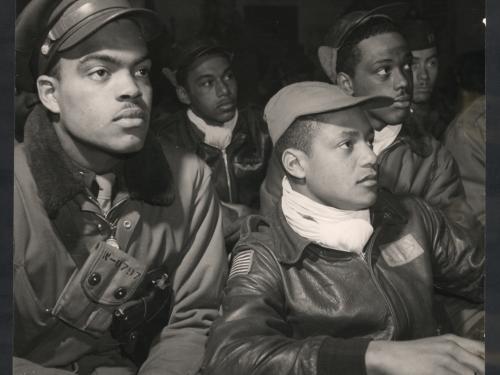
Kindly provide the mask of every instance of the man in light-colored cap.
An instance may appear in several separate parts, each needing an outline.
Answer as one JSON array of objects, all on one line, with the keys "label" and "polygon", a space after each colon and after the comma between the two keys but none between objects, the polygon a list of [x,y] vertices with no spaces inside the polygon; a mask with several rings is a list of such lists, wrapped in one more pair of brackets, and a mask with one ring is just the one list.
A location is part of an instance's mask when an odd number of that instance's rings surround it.
[{"label": "man in light-colored cap", "polygon": [[209,327],[218,314],[221,292],[227,269],[219,207],[210,183],[210,170],[200,160],[169,145],[159,143],[148,134],[152,95],[149,75],[152,62],[146,44],[163,29],[158,16],[149,10],[133,7],[125,0],[32,0],[19,16],[16,29],[17,53],[17,85],[22,90],[35,89],[40,103],[31,112],[26,122],[24,142],[15,148],[14,219],[14,373],[47,375],[80,374],[195,374],[200,366]]},{"label": "man in light-colored cap", "polygon": [[[367,117],[375,131],[374,149],[379,167],[379,185],[397,194],[411,194],[422,198],[432,205],[443,210],[450,221],[467,228],[474,236],[473,241],[483,245],[483,228],[474,216],[471,207],[467,204],[458,168],[453,158],[440,142],[421,130],[410,114],[412,91],[412,55],[398,26],[392,19],[404,15],[405,7],[393,5],[379,8],[369,11],[359,11],[348,13],[335,22],[325,38],[323,45],[318,48],[318,55],[324,72],[346,93],[354,97],[368,95],[386,95],[395,99],[390,106],[367,110]],[[275,206],[281,194],[281,179],[285,173],[275,154],[270,161],[266,177],[261,187],[261,212],[265,214]],[[471,325],[467,324],[467,331],[453,332],[472,337],[480,337],[483,330],[484,316],[483,306],[470,301],[459,301],[469,308],[475,309],[483,317]],[[440,310],[442,331],[450,331],[450,320],[461,319],[454,316],[450,318]]]},{"label": "man in light-colored cap", "polygon": [[476,300],[482,296],[484,249],[470,245],[467,232],[451,225],[441,213],[420,199],[409,196],[397,196],[387,191],[377,191],[377,158],[373,151],[373,131],[365,111],[391,105],[393,98],[376,96],[348,96],[335,86],[318,82],[303,82],[284,87],[266,104],[265,115],[276,151],[286,172],[283,182],[283,196],[268,219],[254,215],[246,223],[240,241],[233,250],[234,257],[223,300],[223,316],[213,325],[207,346],[204,374],[295,374],[300,375],[357,374],[484,374],[484,343],[452,335],[436,336],[437,325],[433,317],[433,285]]}]

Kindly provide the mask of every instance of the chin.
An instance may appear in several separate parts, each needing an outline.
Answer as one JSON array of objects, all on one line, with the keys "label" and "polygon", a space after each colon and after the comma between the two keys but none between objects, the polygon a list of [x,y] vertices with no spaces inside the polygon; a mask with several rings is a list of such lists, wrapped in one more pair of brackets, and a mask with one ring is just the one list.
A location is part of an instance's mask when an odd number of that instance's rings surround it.
[{"label": "chin", "polygon": [[115,147],[110,148],[110,152],[111,151],[116,154],[127,154],[137,152],[141,150],[144,146],[145,139],[136,139],[120,145],[116,145]]},{"label": "chin", "polygon": [[391,109],[391,110],[385,117],[384,115],[384,120],[387,125],[397,125],[403,123],[410,113],[409,108],[404,108],[406,109]]},{"label": "chin", "polygon": [[362,210],[367,209],[374,205],[377,199],[377,189],[375,188],[365,192],[359,194],[358,197],[359,198],[355,204],[356,210]]}]

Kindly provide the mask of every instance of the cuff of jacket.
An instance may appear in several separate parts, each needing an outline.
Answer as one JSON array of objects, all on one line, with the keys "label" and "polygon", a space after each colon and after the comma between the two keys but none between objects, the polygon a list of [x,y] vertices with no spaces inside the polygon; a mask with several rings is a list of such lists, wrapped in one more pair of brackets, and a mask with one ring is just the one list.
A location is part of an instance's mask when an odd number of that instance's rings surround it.
[{"label": "cuff of jacket", "polygon": [[358,339],[349,339],[327,338],[323,341],[318,353],[318,362],[317,375],[343,374],[356,375],[366,375],[365,354],[371,339],[362,338]]}]

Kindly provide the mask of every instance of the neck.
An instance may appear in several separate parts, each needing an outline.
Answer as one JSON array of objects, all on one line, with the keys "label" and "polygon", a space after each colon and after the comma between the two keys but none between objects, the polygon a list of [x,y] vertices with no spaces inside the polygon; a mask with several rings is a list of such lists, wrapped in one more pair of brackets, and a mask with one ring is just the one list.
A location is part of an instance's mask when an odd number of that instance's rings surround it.
[{"label": "neck", "polygon": [[418,111],[428,111],[430,108],[430,102],[418,102],[420,103],[413,102],[412,105],[413,109],[417,110]]},{"label": "neck", "polygon": [[190,108],[193,114],[205,122],[205,124],[209,125],[210,126],[216,126],[220,127],[224,125],[224,122],[219,122],[214,120],[206,119],[201,116],[192,108]]},{"label": "neck", "polygon": [[99,174],[105,173],[110,171],[119,163],[120,159],[115,155],[110,154],[89,144],[81,142],[76,139],[70,134],[67,131],[61,123],[55,123],[54,126],[57,136],[63,149],[70,159],[78,165],[84,168]]},{"label": "neck", "polygon": [[382,120],[373,116],[371,116],[367,111],[368,118],[371,126],[374,130],[379,131],[380,131],[385,128],[388,124]]}]

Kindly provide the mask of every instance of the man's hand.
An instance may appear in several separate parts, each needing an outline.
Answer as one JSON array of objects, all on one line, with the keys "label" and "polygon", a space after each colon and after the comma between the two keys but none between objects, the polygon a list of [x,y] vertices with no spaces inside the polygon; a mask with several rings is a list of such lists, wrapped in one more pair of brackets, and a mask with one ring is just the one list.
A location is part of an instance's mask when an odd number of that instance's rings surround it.
[{"label": "man's hand", "polygon": [[410,341],[372,341],[369,345],[365,357],[367,374],[372,375],[384,374],[391,375],[472,375],[481,375],[485,373],[485,350],[484,343],[452,335],[434,337]]}]

